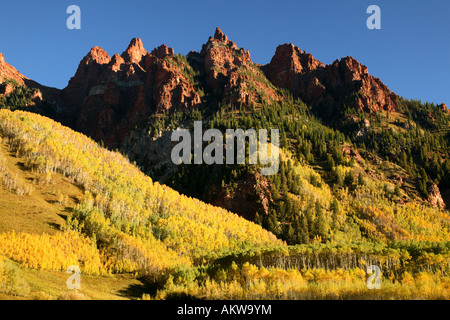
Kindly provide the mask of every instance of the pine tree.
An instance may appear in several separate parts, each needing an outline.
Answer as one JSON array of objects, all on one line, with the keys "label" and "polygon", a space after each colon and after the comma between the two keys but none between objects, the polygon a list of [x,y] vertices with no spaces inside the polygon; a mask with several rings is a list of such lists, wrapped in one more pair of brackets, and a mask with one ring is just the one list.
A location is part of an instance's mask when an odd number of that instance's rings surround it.
[{"label": "pine tree", "polygon": [[365,185],[365,181],[364,177],[362,173],[361,172],[358,176],[358,184],[359,186],[363,186]]},{"label": "pine tree", "polygon": [[257,211],[255,214],[254,222],[259,225],[262,225],[263,221],[263,220],[261,216]]},{"label": "pine tree", "polygon": [[330,205],[330,210],[332,214],[332,226],[333,230],[336,230],[338,227],[339,206],[339,204],[335,197],[333,199]]},{"label": "pine tree", "polygon": [[333,158],[329,153],[327,156],[327,167],[330,172],[335,166],[335,162]]},{"label": "pine tree", "polygon": [[308,242],[309,244],[309,231],[307,218],[305,214],[303,214],[301,220],[301,243],[307,244]]},{"label": "pine tree", "polygon": [[325,239],[327,235],[327,224],[325,218],[324,212],[322,207],[318,201],[316,201],[315,210],[316,211],[315,232],[318,235],[323,239]]},{"label": "pine tree", "polygon": [[346,174],[344,180],[344,185],[350,188],[352,188],[354,183],[354,175],[352,170],[349,170]]}]

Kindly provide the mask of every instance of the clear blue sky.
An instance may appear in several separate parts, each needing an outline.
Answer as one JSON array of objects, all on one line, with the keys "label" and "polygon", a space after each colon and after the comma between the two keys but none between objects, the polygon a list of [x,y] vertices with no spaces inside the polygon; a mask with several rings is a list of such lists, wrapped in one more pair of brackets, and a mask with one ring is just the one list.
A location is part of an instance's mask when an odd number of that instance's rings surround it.
[{"label": "clear blue sky", "polygon": [[[278,44],[293,43],[326,64],[331,63],[336,59],[350,55],[368,67],[370,73],[378,77],[395,92],[404,97],[439,103],[444,102],[450,106],[450,0],[409,1],[403,0],[364,0],[266,1],[262,0],[218,1],[213,0],[197,1],[161,1],[143,0],[109,1],[60,0],[54,1],[16,0],[2,1],[0,9],[0,50],[7,61],[28,77],[45,85],[63,88],[74,74],[80,61],[93,46],[99,45],[111,55],[124,52],[132,37],[141,37],[148,52],[163,43],[174,48],[175,52],[185,54],[192,50],[199,51],[218,25],[239,47],[249,49],[254,62],[265,64],[269,62]],[[381,7],[382,30],[368,30],[366,26],[366,9],[371,3]],[[82,12],[81,30],[68,30],[66,26],[66,8],[72,4],[78,5]]]}]

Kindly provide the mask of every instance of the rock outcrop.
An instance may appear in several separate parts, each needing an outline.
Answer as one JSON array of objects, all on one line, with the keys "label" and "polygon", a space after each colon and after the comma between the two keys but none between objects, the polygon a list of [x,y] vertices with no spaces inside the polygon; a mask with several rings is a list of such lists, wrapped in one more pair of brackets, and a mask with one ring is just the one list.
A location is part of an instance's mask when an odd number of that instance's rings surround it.
[{"label": "rock outcrop", "polygon": [[202,48],[200,54],[190,52],[189,57],[194,60],[200,61],[204,73],[206,78],[206,82],[211,92],[223,102],[237,105],[241,104],[246,105],[261,103],[263,101],[269,102],[279,100],[279,97],[274,86],[269,83],[259,67],[252,62],[249,52],[242,48],[238,49],[237,45],[232,41],[222,32],[218,27],[215,32],[214,37],[210,37],[208,41]]},{"label": "rock outcrop", "polygon": [[25,85],[24,79],[25,80],[29,80],[25,76],[21,74],[18,70],[6,62],[5,63],[5,59],[4,54],[0,53],[0,83],[3,83],[4,79],[14,80],[18,82],[19,85]]},{"label": "rock outcrop", "polygon": [[441,194],[439,188],[435,183],[432,182],[427,185],[428,193],[429,193],[428,200],[428,201],[432,207],[437,208],[444,209],[445,207],[446,206]]},{"label": "rock outcrop", "polygon": [[303,93],[306,93],[308,84],[305,80],[305,76],[320,68],[324,67],[323,63],[313,58],[312,55],[301,50],[292,44],[285,44],[277,47],[276,52],[270,63],[262,68],[263,69],[268,79],[277,87],[285,88],[297,96]]},{"label": "rock outcrop", "polygon": [[335,61],[330,65],[325,65],[297,47],[291,44],[285,44],[278,47],[270,63],[264,66],[263,69],[268,79],[276,86],[289,90],[295,97],[299,97],[313,107],[320,108],[330,114],[346,106],[369,112],[376,112],[380,110],[386,110],[391,111],[395,110],[398,97],[393,93],[377,78],[369,75],[367,67],[351,57],[346,57]]},{"label": "rock outcrop", "polygon": [[130,43],[126,51],[124,51],[121,55],[125,62],[128,62],[139,65],[139,64],[142,60],[142,59],[147,53],[140,38],[133,38]]},{"label": "rock outcrop", "polygon": [[[116,54],[111,57],[101,47],[94,47],[82,60],[74,76],[63,91],[63,101],[64,109],[61,113],[61,122],[86,134],[112,148],[120,147],[121,143],[130,130],[139,125],[152,114],[169,110],[183,110],[196,107],[204,103],[204,90],[223,103],[250,105],[279,100],[277,90],[267,79],[259,67],[252,62],[248,51],[239,48],[217,27],[214,37],[210,37],[199,53],[191,51],[186,58],[175,54],[173,49],[163,45],[149,52],[145,49],[141,39],[136,38],[132,39],[127,49],[120,55]],[[198,84],[198,77],[201,77],[202,89]]]},{"label": "rock outcrop", "polygon": [[257,213],[261,215],[267,215],[269,211],[269,207],[273,204],[272,193],[272,186],[265,176],[256,174],[250,176],[243,180],[238,180],[236,189],[230,192],[226,189],[222,190],[210,203],[214,205],[219,206],[236,213],[251,221],[255,220],[255,214]]},{"label": "rock outcrop", "polygon": [[150,115],[156,112],[171,109],[184,109],[193,107],[201,103],[201,92],[194,86],[194,82],[187,71],[191,68],[178,56],[174,54],[173,49],[163,45],[149,53],[145,49],[141,39],[133,38],[128,47],[121,55],[116,54],[111,58],[102,48],[94,47],[82,60],[75,75],[63,92],[63,98],[66,108],[62,115],[63,122],[88,135],[110,147],[119,147],[123,139],[131,129],[137,126]]},{"label": "rock outcrop", "polygon": [[[56,105],[59,103],[60,95],[60,90],[42,85],[28,78],[22,74],[14,67],[7,63],[3,54],[0,52],[0,94],[4,95],[8,95],[14,91],[14,84],[10,83],[5,83],[4,79],[10,80],[14,80],[20,86],[25,86],[39,90],[34,90],[32,95],[30,98],[35,102],[33,103],[38,104],[44,99],[52,104]],[[39,108],[32,111],[40,113],[44,113]]]}]

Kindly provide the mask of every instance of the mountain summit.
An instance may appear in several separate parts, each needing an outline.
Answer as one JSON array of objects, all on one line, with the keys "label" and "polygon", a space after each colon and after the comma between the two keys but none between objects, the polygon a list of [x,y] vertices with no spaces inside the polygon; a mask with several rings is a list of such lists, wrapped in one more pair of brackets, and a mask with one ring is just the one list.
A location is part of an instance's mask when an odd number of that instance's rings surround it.
[{"label": "mountain summit", "polygon": [[127,62],[129,62],[139,64],[142,59],[142,57],[146,55],[147,53],[140,38],[133,38],[130,43],[126,51],[122,53],[122,58]]},{"label": "mountain summit", "polygon": [[17,81],[17,82],[22,85],[26,85],[25,84],[24,80],[28,80],[28,78],[23,75],[15,68],[6,62],[5,63],[5,59],[4,54],[0,53],[0,83],[2,83],[4,79],[13,80]]},{"label": "mountain summit", "polygon": [[99,47],[93,47],[81,62],[76,73],[62,93],[60,113],[62,122],[113,147],[119,146],[131,127],[135,127],[139,120],[153,114],[167,110],[186,110],[213,101],[217,103],[249,106],[281,101],[280,88],[288,90],[294,97],[300,98],[325,117],[336,118],[345,107],[372,112],[383,110],[394,111],[399,97],[377,78],[370,75],[367,68],[352,57],[347,57],[337,60],[330,65],[325,65],[310,54],[291,44],[285,44],[278,46],[272,59],[267,65],[261,66],[252,62],[249,51],[238,47],[220,28],[216,28],[214,35],[204,44],[199,52],[192,51],[185,57],[175,54],[173,49],[163,44],[149,53],[140,38],[133,38],[124,53],[111,56]]},{"label": "mountain summit", "polygon": [[193,86],[192,69],[186,61],[175,55],[173,49],[163,45],[154,49],[150,54],[145,50],[142,40],[138,38],[133,38],[128,47],[121,55],[116,54],[111,58],[102,48],[94,47],[81,62],[76,73],[62,93],[62,122],[99,140],[103,140],[108,146],[115,147],[119,146],[126,134],[142,120],[155,113],[170,109],[182,109],[194,107],[201,102],[201,92]]},{"label": "mountain summit", "polygon": [[398,97],[385,85],[377,78],[370,75],[367,67],[361,64],[355,59],[351,57],[346,57],[335,61],[330,65],[326,65],[315,59],[311,54],[304,52],[292,44],[285,44],[278,47],[270,63],[262,67],[268,79],[276,86],[289,90],[295,97],[299,97],[314,108],[321,108],[326,114],[333,115],[345,106],[371,112],[382,110],[391,111],[395,110]]},{"label": "mountain summit", "polygon": [[285,89],[295,97],[300,98],[321,114],[333,118],[345,108],[352,108],[372,112],[381,110],[394,111],[399,97],[377,78],[370,75],[367,68],[352,57],[346,57],[335,61],[330,65],[325,65],[306,52],[291,43],[278,46],[270,62],[263,66],[253,63],[249,51],[238,47],[220,28],[216,28],[214,35],[204,44],[199,52],[192,51],[185,57],[175,54],[173,49],[163,44],[149,53],[140,38],[133,38],[124,53],[111,56],[99,46],[94,46],[81,61],[75,74],[70,80],[67,87],[60,91],[50,90],[28,79],[4,61],[4,56],[0,55],[0,77],[17,80],[21,84],[41,88],[46,99],[57,105],[58,120],[113,147],[119,146],[127,133],[141,119],[166,110],[186,110],[209,102],[249,106],[280,101],[281,97],[279,89]]}]

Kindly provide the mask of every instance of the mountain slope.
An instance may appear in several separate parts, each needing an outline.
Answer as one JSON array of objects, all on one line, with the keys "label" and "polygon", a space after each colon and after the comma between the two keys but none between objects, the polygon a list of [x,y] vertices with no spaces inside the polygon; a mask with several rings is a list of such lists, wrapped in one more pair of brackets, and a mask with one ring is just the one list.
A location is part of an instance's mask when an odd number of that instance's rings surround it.
[{"label": "mountain slope", "polygon": [[2,53],[0,53],[0,98],[3,96],[7,96],[14,92],[17,87],[25,87],[29,89],[31,93],[28,101],[25,105],[21,105],[20,101],[15,101],[12,105],[10,100],[8,106],[14,105],[17,107],[29,107],[33,106],[32,111],[44,113],[50,111],[47,109],[42,110],[42,104],[43,100],[52,105],[52,109],[57,109],[60,97],[60,90],[42,85],[30,79],[23,75],[15,68],[6,62]]},{"label": "mountain slope", "polygon": [[[89,284],[85,294],[95,298],[105,296],[91,287],[103,280],[107,297],[122,295],[113,286],[130,286],[125,293],[127,297],[137,288],[137,297],[165,299],[183,297],[223,299],[308,298],[449,298],[450,217],[444,199],[450,188],[450,115],[445,106],[399,98],[354,59],[347,57],[326,66],[291,44],[279,46],[271,62],[266,66],[254,65],[247,50],[241,49],[218,29],[199,52],[190,52],[185,58],[164,45],[148,53],[139,39],[134,39],[123,53],[111,57],[99,47],[94,47],[81,62],[68,87],[52,95],[34,89],[8,65],[2,64],[12,78],[3,80],[0,104],[0,156],[0,292],[31,297],[18,273],[30,280],[42,276],[51,280],[42,297],[64,295],[54,282],[69,265],[79,265]],[[192,130],[194,120],[202,120],[204,128],[280,129],[280,166],[277,174],[265,177],[259,174],[260,165],[174,165],[170,158],[172,146],[171,134],[177,127]],[[367,290],[365,272],[371,264],[383,269],[383,290]],[[35,113],[41,113],[70,125],[71,129]],[[104,149],[103,145],[121,150],[126,156]],[[94,141],[72,129],[94,137]]]},{"label": "mountain slope", "polygon": [[[68,180],[84,191],[79,203],[62,229],[72,229],[94,238],[105,257],[96,262],[99,271],[111,269],[139,270],[144,273],[154,275],[156,271],[178,264],[190,264],[200,259],[231,249],[253,245],[280,244],[272,234],[236,215],[226,211],[183,196],[168,188],[153,182],[119,154],[105,150],[89,139],[46,118],[34,114],[16,111],[0,110],[0,132],[13,153],[24,158],[23,166],[27,169],[45,176],[47,183],[58,183],[61,187],[61,180]],[[4,234],[3,252],[10,252],[14,257],[14,243],[24,241],[32,244],[33,238]],[[57,235],[55,241],[65,241],[66,234]],[[67,241],[73,237],[69,231]],[[52,269],[61,267],[56,263]],[[44,262],[36,262],[39,266]],[[30,196],[24,194],[25,199]]]},{"label": "mountain slope", "polygon": [[[187,195],[223,207],[263,226],[291,244],[315,241],[350,241],[380,238],[384,240],[421,237],[439,239],[434,231],[428,236],[407,224],[401,228],[395,216],[378,221],[358,204],[360,193],[366,193],[370,185],[374,204],[381,198],[387,211],[405,205],[438,207],[443,211],[450,184],[449,136],[450,118],[446,107],[406,100],[396,95],[378,79],[370,75],[367,68],[351,57],[342,58],[326,66],[311,55],[290,44],[279,45],[270,63],[264,66],[254,65],[247,50],[240,49],[218,28],[199,52],[190,52],[185,58],[164,45],[148,53],[140,39],[133,39],[123,54],[110,57],[102,48],[94,47],[81,62],[76,73],[62,93],[61,107],[51,116],[92,137],[99,143],[119,150],[151,177]],[[213,127],[223,130],[230,128],[280,128],[282,151],[288,155],[276,176],[262,177],[257,175],[258,168],[233,165],[194,166],[173,164],[170,157],[174,143],[170,141],[171,132],[179,127],[192,129],[193,120],[203,120],[204,128]],[[328,201],[316,205],[309,189],[319,194],[326,192]],[[446,229],[446,224],[437,223],[438,228]],[[398,232],[387,232],[393,225]],[[343,210],[336,210],[335,202]],[[311,221],[303,223],[307,215]]]}]

